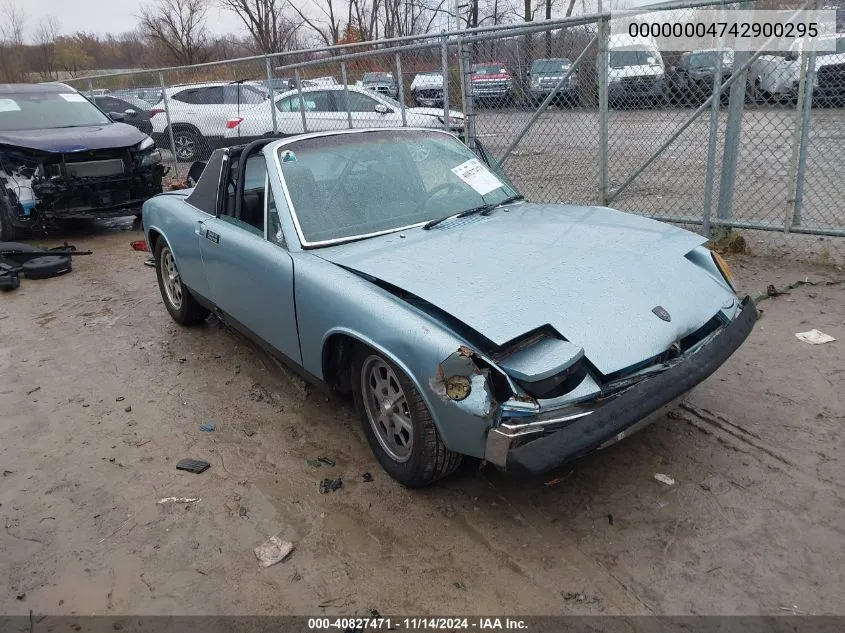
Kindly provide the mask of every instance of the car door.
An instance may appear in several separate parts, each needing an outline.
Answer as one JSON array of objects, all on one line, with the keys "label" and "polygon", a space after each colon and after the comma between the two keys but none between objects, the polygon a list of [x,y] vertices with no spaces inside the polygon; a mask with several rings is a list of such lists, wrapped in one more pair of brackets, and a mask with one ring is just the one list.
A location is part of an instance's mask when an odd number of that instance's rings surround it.
[{"label": "car door", "polygon": [[[300,108],[304,109],[307,128],[307,132],[327,131],[348,128],[345,112],[339,114],[335,108],[335,104],[331,96],[332,91],[322,90],[307,90],[302,93],[301,101],[298,93],[289,97],[284,101],[289,101],[288,106],[299,118],[298,127],[302,129],[302,120]],[[284,134],[289,132],[280,129]]]},{"label": "car door", "polygon": [[[212,300],[236,328],[245,330],[296,363],[301,365],[301,360],[295,314],[293,287],[294,279],[293,260],[272,231],[268,237],[267,218],[275,215],[274,195],[269,185],[264,155],[260,153],[248,157],[244,170],[230,161],[229,174],[222,175],[227,179],[217,217],[200,222],[200,250]],[[242,187],[238,187],[238,178],[243,178]]]},{"label": "car door", "polygon": [[[334,97],[337,111],[342,118],[345,127],[349,127],[347,111],[351,114],[353,128],[395,127],[401,125],[401,115],[397,116],[396,111],[372,96],[353,90],[347,91],[334,91]],[[384,111],[380,112],[375,109],[380,105]]]}]

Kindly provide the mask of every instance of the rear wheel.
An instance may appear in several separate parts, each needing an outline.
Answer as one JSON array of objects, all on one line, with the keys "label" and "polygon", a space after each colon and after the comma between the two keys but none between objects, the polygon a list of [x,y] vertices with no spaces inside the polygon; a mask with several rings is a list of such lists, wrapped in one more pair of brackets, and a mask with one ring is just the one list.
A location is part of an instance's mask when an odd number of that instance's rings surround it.
[{"label": "rear wheel", "polygon": [[202,138],[195,130],[184,128],[179,128],[173,132],[173,137],[177,160],[181,162],[189,162],[199,160],[202,153],[201,148]]},{"label": "rear wheel", "polygon": [[407,487],[423,487],[454,472],[461,462],[462,455],[449,450],[442,441],[429,411],[421,395],[404,373],[393,363],[374,350],[360,346],[353,357],[353,395],[365,434],[377,459],[390,476]]},{"label": "rear wheel", "polygon": [[159,238],[156,244],[155,253],[156,272],[161,295],[166,308],[174,320],[181,325],[191,325],[203,321],[208,314],[208,310],[198,304],[182,281],[171,250],[163,238]]}]

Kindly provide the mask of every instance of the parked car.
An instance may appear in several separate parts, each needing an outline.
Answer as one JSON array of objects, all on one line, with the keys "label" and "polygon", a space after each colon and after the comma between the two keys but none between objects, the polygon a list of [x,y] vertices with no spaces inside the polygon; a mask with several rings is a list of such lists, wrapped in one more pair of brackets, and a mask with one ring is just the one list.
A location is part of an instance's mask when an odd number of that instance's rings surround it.
[{"label": "parked car", "polygon": [[[750,101],[794,101],[798,92],[800,77],[801,55],[803,42],[797,39],[787,52],[762,55],[752,62],[748,72],[748,93]],[[822,105],[845,106],[845,34],[840,34],[821,36],[819,40],[836,40],[832,45],[833,51],[817,50],[815,63],[816,73],[814,84],[814,102]]]},{"label": "parked car", "polygon": [[[677,105],[699,105],[713,93],[715,75],[717,63],[721,54],[721,83],[725,83],[732,74],[733,70],[734,53],[732,49],[715,50],[715,49],[682,53],[677,65],[668,69],[666,73],[665,89],[667,102]],[[727,102],[729,95],[729,91],[722,91],[721,102]]]},{"label": "parked car", "polygon": [[[571,61],[565,57],[556,59],[537,59],[531,65],[527,73],[529,84],[529,97],[532,105],[537,106],[552,92],[571,67]],[[571,73],[569,77],[555,93],[554,104],[559,105],[576,105],[579,101],[578,75],[577,70]]]},{"label": "parked car", "polygon": [[162,191],[162,175],[161,157],[151,138],[136,128],[120,122],[126,113],[114,112],[107,116],[84,96],[69,86],[58,83],[0,85],[0,226],[0,241],[9,241],[30,229],[42,227],[45,221],[60,219],[101,218],[138,215],[144,201]]},{"label": "parked car", "polygon": [[485,62],[471,65],[471,79],[474,103],[478,105],[506,106],[513,104],[514,97],[513,77],[504,64],[500,62]]},{"label": "parked car", "polygon": [[661,105],[664,100],[664,66],[662,57],[655,43],[638,38],[636,40],[624,34],[614,34],[609,37],[607,61],[608,65],[607,71],[608,83],[608,103],[613,107],[640,107],[646,105]]},{"label": "parked car", "polygon": [[362,86],[396,100],[398,97],[398,86],[392,73],[388,72],[368,72],[363,74],[362,81]]},{"label": "parked car", "polygon": [[307,79],[303,79],[300,81],[301,87],[305,88],[309,87],[330,86],[338,85],[338,83],[333,76],[326,76],[320,77]]},{"label": "parked car", "polygon": [[214,152],[194,189],[168,192],[145,203],[143,223],[165,308],[179,325],[201,322],[211,311],[311,379],[353,396],[365,435],[382,467],[405,486],[424,486],[454,471],[465,454],[510,470],[540,473],[626,437],[649,422],[713,372],[743,343],[758,317],[753,300],[736,296],[727,264],[703,246],[707,238],[664,223],[602,207],[527,203],[506,178],[446,131],[409,129],[327,131],[279,140],[267,139]]},{"label": "parked car", "polygon": [[150,135],[153,129],[150,119],[152,107],[149,103],[139,98],[124,94],[112,93],[112,94],[100,96],[94,96],[93,101],[99,108],[105,112],[116,112],[123,113],[125,117],[123,122],[132,125],[145,134]]},{"label": "parked car", "polygon": [[419,106],[428,107],[443,107],[444,93],[444,85],[442,72],[426,72],[415,75],[410,86],[411,91],[414,102]]},{"label": "parked car", "polygon": [[[292,135],[307,132],[334,130],[350,128],[350,114],[353,128],[402,127],[401,105],[393,99],[365,88],[354,86],[325,86],[320,88],[307,88],[302,90],[302,98],[299,91],[290,91],[276,97],[276,116],[277,132],[282,135]],[[265,102],[233,115],[228,120],[225,135],[228,144],[233,139],[239,139],[243,142],[274,134],[272,111],[269,103]],[[405,111],[406,126],[426,128],[444,128],[444,113],[442,108],[430,108],[408,107]],[[462,112],[450,111],[449,128],[458,133],[463,132],[464,122]],[[307,129],[303,129],[303,108],[305,121]]]},{"label": "parked car", "polygon": [[[177,161],[191,162],[207,156],[223,142],[226,123],[230,113],[268,100],[266,92],[258,86],[237,82],[230,83],[212,82],[169,87],[166,92]],[[171,149],[166,111],[162,100],[151,110],[152,136],[159,148]]]},{"label": "parked car", "polygon": [[153,105],[154,105],[163,99],[163,91],[159,88],[143,88],[135,90],[135,96]]}]

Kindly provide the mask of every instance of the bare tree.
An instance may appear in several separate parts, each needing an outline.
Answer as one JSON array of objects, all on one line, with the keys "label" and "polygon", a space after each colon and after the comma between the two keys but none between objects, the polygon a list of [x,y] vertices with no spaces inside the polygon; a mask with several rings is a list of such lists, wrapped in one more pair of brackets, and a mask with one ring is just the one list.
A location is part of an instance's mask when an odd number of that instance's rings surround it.
[{"label": "bare tree", "polygon": [[52,80],[56,78],[56,65],[55,61],[56,53],[56,40],[59,34],[60,28],[59,20],[55,16],[47,15],[40,20],[33,37],[38,53],[38,62],[37,71],[43,80]]},{"label": "bare tree", "polygon": [[284,0],[220,0],[220,4],[237,15],[243,23],[254,42],[254,48],[256,52],[265,54],[285,51],[296,46],[296,39],[301,23],[286,14]]},{"label": "bare tree", "polygon": [[26,80],[26,72],[24,56],[25,36],[25,27],[26,17],[23,11],[13,2],[7,2],[2,8],[2,13],[0,17],[3,21],[0,25],[0,74],[6,82],[22,82]]},{"label": "bare tree", "polygon": [[209,38],[205,23],[208,7],[207,0],[156,0],[152,4],[142,7],[138,16],[140,29],[142,33],[162,46],[178,64],[189,65],[206,61],[209,56],[208,44]]},{"label": "bare tree", "polygon": [[[312,6],[316,7],[323,16],[316,18],[307,16],[300,8],[293,4],[292,0],[288,0],[290,6],[302,21],[306,25],[328,46],[336,45],[345,33],[345,29],[335,4],[339,0],[312,0]],[[349,8],[351,13],[352,0],[349,0]]]}]

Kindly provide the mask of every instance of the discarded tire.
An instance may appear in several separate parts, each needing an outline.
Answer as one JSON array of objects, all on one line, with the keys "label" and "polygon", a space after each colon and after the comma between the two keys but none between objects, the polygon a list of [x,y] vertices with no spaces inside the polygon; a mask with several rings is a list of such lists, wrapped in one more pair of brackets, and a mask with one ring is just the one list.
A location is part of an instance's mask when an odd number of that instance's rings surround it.
[{"label": "discarded tire", "polygon": [[21,265],[22,272],[27,279],[44,279],[64,274],[72,270],[71,257],[67,256],[47,255],[43,257],[37,257],[26,262]]},{"label": "discarded tire", "polygon": [[5,291],[13,290],[19,287],[20,283],[20,279],[17,272],[5,272],[0,274],[0,290]]}]

